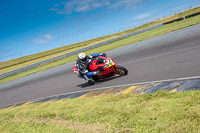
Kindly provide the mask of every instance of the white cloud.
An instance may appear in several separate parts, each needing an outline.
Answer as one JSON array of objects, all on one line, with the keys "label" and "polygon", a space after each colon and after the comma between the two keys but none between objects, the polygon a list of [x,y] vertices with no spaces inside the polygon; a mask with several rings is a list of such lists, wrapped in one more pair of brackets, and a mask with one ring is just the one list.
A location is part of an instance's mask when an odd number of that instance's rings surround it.
[{"label": "white cloud", "polygon": [[48,10],[56,12],[57,14],[68,15],[66,14],[71,14],[73,12],[84,12],[92,10],[94,10],[101,7],[105,7],[109,9],[117,8],[122,6],[127,9],[137,9],[141,7],[141,5],[145,3],[144,0],[113,0],[115,1],[109,0],[69,0],[68,2],[64,2],[61,4],[57,4],[53,7]]},{"label": "white cloud", "polygon": [[174,6],[163,9],[156,9],[152,11],[141,14],[138,15],[133,17],[131,20],[132,21],[138,20],[136,21],[138,22],[134,22],[134,25],[143,24],[147,22],[150,22],[155,20],[156,19],[162,18],[173,14],[176,12],[176,13],[182,11],[186,10],[186,9],[192,5],[191,3],[186,3],[178,6]]},{"label": "white cloud", "polygon": [[109,8],[117,8],[123,6],[127,9],[136,9],[141,6],[138,5],[145,3],[144,0],[116,0],[114,3],[110,4]]},{"label": "white cloud", "polygon": [[[184,11],[192,7],[194,7],[195,1],[187,3],[177,6],[173,7],[171,7],[169,8],[164,10],[165,12],[165,14],[172,14]],[[196,6],[199,4],[195,5]],[[200,2],[199,3],[200,5]]]},{"label": "white cloud", "polygon": [[152,15],[149,13],[144,13],[142,14],[141,14],[137,16],[136,16],[132,19],[138,19],[136,20],[140,19],[143,19],[148,17]]},{"label": "white cloud", "polygon": [[49,34],[45,34],[44,37],[48,40],[53,40],[54,38]]},{"label": "white cloud", "polygon": [[94,10],[94,9],[102,7],[107,5],[108,4],[108,0],[80,0],[82,1],[78,0],[70,0],[70,1],[65,3],[64,8],[64,14],[71,14],[73,12],[85,12],[90,10]]},{"label": "white cloud", "polygon": [[[76,12],[82,12],[90,10],[90,5],[88,4],[81,4],[83,5],[78,5],[75,9]],[[66,9],[67,11],[67,8]]]},{"label": "white cloud", "polygon": [[157,9],[155,10],[141,14],[138,15],[133,17],[131,20],[133,21],[134,20],[138,20],[145,19],[146,21],[146,19],[151,17],[154,16],[155,18],[154,13],[160,12],[158,11],[161,11],[161,9]]},{"label": "white cloud", "polygon": [[37,38],[31,40],[31,42],[39,44],[46,44],[50,42],[51,40],[55,40],[54,39],[50,34],[43,34],[45,35],[41,35]]},{"label": "white cloud", "polygon": [[32,42],[39,44],[44,44],[48,43],[48,40],[41,39],[35,38],[37,39],[33,39]]}]

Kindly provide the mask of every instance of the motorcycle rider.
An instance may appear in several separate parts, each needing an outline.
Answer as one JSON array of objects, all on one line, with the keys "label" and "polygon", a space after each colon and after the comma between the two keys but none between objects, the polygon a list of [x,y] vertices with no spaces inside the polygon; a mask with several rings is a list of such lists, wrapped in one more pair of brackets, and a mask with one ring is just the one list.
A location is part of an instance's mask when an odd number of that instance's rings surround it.
[{"label": "motorcycle rider", "polygon": [[92,85],[93,83],[94,85],[94,80],[90,77],[94,76],[98,76],[96,75],[100,74],[101,70],[96,71],[94,72],[90,72],[89,69],[89,64],[91,61],[91,60],[96,58],[100,56],[104,56],[105,58],[106,54],[105,53],[99,54],[97,54],[95,53],[89,56],[88,56],[84,53],[82,52],[78,54],[78,58],[76,64],[79,75],[77,75],[81,78],[84,78],[88,83]]}]

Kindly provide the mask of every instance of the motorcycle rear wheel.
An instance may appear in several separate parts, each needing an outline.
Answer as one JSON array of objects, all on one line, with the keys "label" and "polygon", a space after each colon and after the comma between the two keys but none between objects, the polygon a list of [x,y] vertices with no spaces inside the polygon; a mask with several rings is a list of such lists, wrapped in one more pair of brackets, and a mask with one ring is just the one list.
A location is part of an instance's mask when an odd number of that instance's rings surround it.
[{"label": "motorcycle rear wheel", "polygon": [[128,73],[128,71],[125,67],[118,65],[117,64],[116,71],[118,71],[118,74],[122,76],[129,74]]}]

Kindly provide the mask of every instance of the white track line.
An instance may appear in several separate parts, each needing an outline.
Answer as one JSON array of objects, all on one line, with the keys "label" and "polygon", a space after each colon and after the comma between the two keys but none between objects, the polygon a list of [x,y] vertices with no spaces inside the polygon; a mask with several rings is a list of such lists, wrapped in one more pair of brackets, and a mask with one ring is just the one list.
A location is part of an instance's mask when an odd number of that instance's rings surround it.
[{"label": "white track line", "polygon": [[161,82],[177,81],[186,80],[190,80],[199,79],[200,77],[200,76],[195,76],[193,77],[178,78],[174,79],[160,80],[156,81],[142,82],[140,83],[126,84],[113,86],[98,88],[93,89],[78,91],[65,93],[54,95],[41,98],[33,99],[26,101],[16,103],[5,106],[6,107],[19,104],[24,103],[31,101],[38,101],[44,99],[53,97],[57,97],[61,95],[64,95],[73,94],[87,92],[99,90],[111,88],[116,88],[120,87],[131,86],[145,84],[149,84]]}]

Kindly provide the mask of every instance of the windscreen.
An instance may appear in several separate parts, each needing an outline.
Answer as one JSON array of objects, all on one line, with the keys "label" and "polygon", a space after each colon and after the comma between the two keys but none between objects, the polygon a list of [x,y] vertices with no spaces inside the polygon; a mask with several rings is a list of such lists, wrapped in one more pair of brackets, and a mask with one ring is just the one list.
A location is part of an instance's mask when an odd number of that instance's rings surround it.
[{"label": "windscreen", "polygon": [[106,60],[102,58],[98,58],[97,61],[96,65],[102,64],[106,63]]}]

